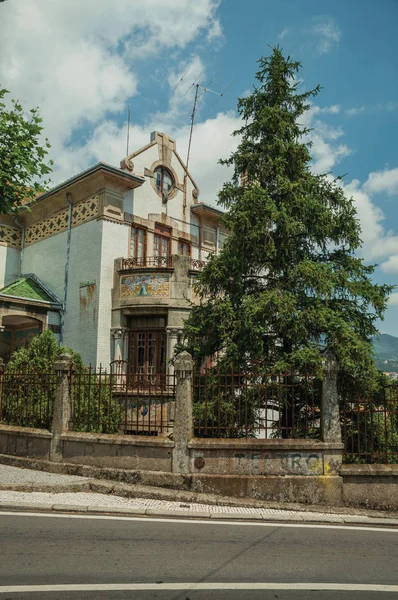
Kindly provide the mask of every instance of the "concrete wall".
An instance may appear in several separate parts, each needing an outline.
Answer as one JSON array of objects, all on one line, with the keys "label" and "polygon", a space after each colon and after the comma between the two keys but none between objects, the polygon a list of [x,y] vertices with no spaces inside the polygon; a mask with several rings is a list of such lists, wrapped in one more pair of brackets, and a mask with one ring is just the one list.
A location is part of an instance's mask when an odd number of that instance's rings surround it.
[{"label": "concrete wall", "polygon": [[98,312],[98,320],[97,329],[98,330],[96,364],[101,364],[107,367],[111,360],[111,332],[112,311],[114,272],[114,262],[116,258],[128,255],[128,251],[130,239],[130,225],[122,224],[106,221],[101,221],[102,228],[101,243],[100,251],[101,255],[100,272],[98,281],[99,287]]},{"label": "concrete wall", "polygon": [[384,465],[344,465],[341,470],[344,482],[343,491],[343,500],[345,505],[375,509],[398,510],[398,464]]},{"label": "concrete wall", "polygon": [[6,246],[0,246],[0,290],[17,279],[19,275],[20,259],[20,250],[15,248],[11,248]]},{"label": "concrete wall", "polygon": [[[61,435],[62,453],[61,473],[65,462],[65,473],[70,471],[68,465],[92,466],[105,471],[93,476],[129,481],[231,497],[252,498],[264,501],[340,505],[386,510],[398,510],[398,465],[343,465],[339,473],[331,472],[327,465],[331,464],[330,458],[339,453],[335,445],[307,440],[264,440],[260,442],[255,440],[192,440],[189,446],[190,474],[179,476],[172,472],[172,466],[174,442],[165,438],[156,438],[93,434],[69,432]],[[0,455],[25,457],[49,461],[52,433],[44,430],[0,425]]]},{"label": "concrete wall", "polygon": [[85,363],[96,364],[97,356],[99,309],[102,233],[103,221],[92,220],[72,229],[71,236],[69,275],[67,300],[65,318],[64,341],[65,345],[80,352]]},{"label": "concrete wall", "polygon": [[83,433],[66,433],[61,436],[63,451],[63,460],[68,463],[106,467],[140,470],[171,472],[172,451],[174,443],[166,439],[147,438],[139,439],[139,437],[91,434]]},{"label": "concrete wall", "polygon": [[22,268],[22,273],[33,273],[54,293],[61,299],[64,297],[64,284],[67,237],[67,231],[58,234],[25,247],[24,252]]},{"label": "concrete wall", "polygon": [[30,428],[16,427],[4,425],[0,425],[0,454],[6,455],[19,456],[49,460],[50,454],[50,446],[52,437],[51,433],[45,430]]},{"label": "concrete wall", "polygon": [[190,469],[192,473],[242,475],[283,475],[301,475],[309,477],[315,477],[321,475],[338,475],[340,468],[341,445],[324,443],[316,440],[257,440],[235,439],[194,439],[189,443],[190,455]]}]

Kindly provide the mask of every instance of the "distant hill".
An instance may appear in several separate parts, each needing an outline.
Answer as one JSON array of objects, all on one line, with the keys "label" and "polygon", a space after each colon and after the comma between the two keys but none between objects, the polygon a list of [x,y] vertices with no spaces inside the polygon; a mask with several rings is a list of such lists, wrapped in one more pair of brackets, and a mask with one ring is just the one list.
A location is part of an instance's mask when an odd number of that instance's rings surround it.
[{"label": "distant hill", "polygon": [[373,344],[375,353],[375,357],[380,360],[384,359],[398,361],[398,337],[393,336],[388,334],[382,334],[373,340]]}]

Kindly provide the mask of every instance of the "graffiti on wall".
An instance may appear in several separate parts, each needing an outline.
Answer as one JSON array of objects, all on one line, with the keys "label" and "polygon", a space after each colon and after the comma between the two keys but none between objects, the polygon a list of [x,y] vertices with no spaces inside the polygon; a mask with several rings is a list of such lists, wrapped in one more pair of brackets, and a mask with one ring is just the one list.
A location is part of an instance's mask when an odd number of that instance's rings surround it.
[{"label": "graffiti on wall", "polygon": [[139,275],[123,276],[121,279],[121,298],[142,297],[148,296],[161,297],[169,297],[169,275],[155,275],[151,274],[149,275]]}]

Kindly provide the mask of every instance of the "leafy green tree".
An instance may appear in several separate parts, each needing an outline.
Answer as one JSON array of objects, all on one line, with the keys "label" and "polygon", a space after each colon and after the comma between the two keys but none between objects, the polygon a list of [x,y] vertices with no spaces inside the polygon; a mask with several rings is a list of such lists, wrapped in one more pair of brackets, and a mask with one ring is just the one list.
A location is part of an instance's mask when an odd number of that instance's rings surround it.
[{"label": "leafy green tree", "polygon": [[212,256],[200,275],[195,287],[200,303],[193,307],[185,327],[186,348],[192,352],[199,363],[207,356],[219,357],[218,362],[248,367],[252,360],[266,360],[268,367],[278,372],[311,370],[321,375],[324,348],[334,352],[344,372],[365,388],[373,385],[377,373],[373,363],[371,337],[377,334],[376,320],[382,318],[392,286],[374,284],[371,279],[375,266],[367,266],[355,253],[361,247],[360,228],[353,200],[346,198],[340,185],[327,174],[316,174],[311,171],[311,144],[307,140],[308,129],[300,123],[304,114],[310,107],[310,100],[319,93],[320,87],[300,93],[297,75],[301,65],[275,48],[269,57],[261,58],[256,76],[258,84],[250,95],[238,100],[238,110],[244,125],[233,133],[241,138],[238,148],[228,159],[219,162],[234,167],[233,181],[224,184],[218,202],[227,211],[223,219],[230,235],[222,253]]},{"label": "leafy green tree", "polygon": [[39,194],[49,182],[40,183],[40,180],[51,172],[52,161],[45,162],[50,145],[47,139],[41,141],[42,121],[37,108],[30,110],[30,117],[26,118],[23,108],[19,101],[12,99],[12,109],[9,109],[3,101],[8,91],[0,88],[0,213],[7,213],[29,202]]},{"label": "leafy green tree", "polygon": [[3,384],[2,403],[2,421],[14,425],[51,429],[55,397],[56,379],[54,368],[56,362],[62,354],[68,353],[72,358],[74,377],[78,379],[73,386],[73,429],[79,431],[92,431],[100,433],[116,433],[120,426],[122,415],[122,408],[112,393],[107,374],[99,376],[91,373],[84,365],[80,354],[59,344],[51,331],[47,330],[32,339],[29,348],[22,348],[14,352],[6,368]]}]

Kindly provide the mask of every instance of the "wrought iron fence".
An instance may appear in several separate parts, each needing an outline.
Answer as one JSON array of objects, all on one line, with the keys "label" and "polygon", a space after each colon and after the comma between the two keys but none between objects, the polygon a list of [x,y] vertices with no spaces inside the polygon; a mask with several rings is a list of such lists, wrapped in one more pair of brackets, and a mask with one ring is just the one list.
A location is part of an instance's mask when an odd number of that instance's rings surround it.
[{"label": "wrought iron fence", "polygon": [[398,463],[398,384],[393,384],[385,387],[382,393],[379,397],[371,399],[355,399],[349,398],[342,401],[340,410],[344,448],[343,459],[344,463],[373,464],[379,464]]},{"label": "wrought iron fence", "polygon": [[223,372],[211,368],[200,372],[194,372],[193,385],[194,430],[197,437],[227,438],[251,438],[266,439],[289,438],[318,438],[320,431],[320,398],[321,388],[320,381],[311,375],[301,375],[294,373],[275,375],[268,374],[264,365],[254,365],[243,372],[232,369]]},{"label": "wrought iron fence", "polygon": [[9,425],[51,429],[56,388],[56,376],[54,371],[46,372],[33,368],[26,364],[18,368],[0,372],[0,422]]},{"label": "wrought iron fence", "polygon": [[72,420],[71,427],[74,431],[136,435],[153,435],[166,434],[173,430],[175,398],[175,382],[174,375],[164,373],[148,375],[137,373],[128,373],[126,361],[114,361],[111,365],[109,370],[88,368],[81,369],[75,373],[72,379]]},{"label": "wrought iron fence", "polygon": [[123,269],[127,269],[143,267],[162,267],[169,268],[173,266],[172,256],[153,256],[151,257],[138,257],[124,258],[122,263]]},{"label": "wrought iron fence", "polygon": [[[124,258],[122,262],[122,269],[131,269],[151,267],[162,268],[172,268],[174,265],[174,255],[170,255],[166,256],[137,257]],[[198,271],[202,270],[206,263],[206,261],[187,257],[189,260],[189,267],[191,270]]]}]

